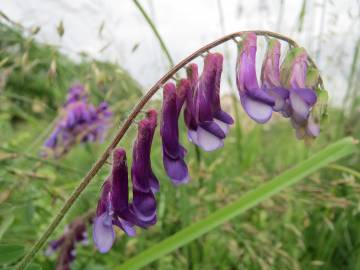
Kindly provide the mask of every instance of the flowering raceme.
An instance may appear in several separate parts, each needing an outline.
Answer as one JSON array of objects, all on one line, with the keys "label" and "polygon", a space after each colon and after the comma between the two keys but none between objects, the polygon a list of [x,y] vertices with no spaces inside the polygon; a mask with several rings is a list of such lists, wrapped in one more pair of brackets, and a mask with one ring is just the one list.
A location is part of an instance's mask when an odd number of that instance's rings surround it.
[{"label": "flowering raceme", "polygon": [[102,142],[110,125],[111,118],[112,114],[106,102],[102,102],[98,107],[94,107],[93,105],[88,103],[88,96],[83,86],[79,85],[75,85],[69,89],[66,101],[62,109],[53,131],[47,140],[45,141],[42,155],[47,156],[48,154],[52,154],[56,157],[60,157],[66,153],[78,142]]},{"label": "flowering raceme", "polygon": [[[298,138],[307,140],[319,135],[319,119],[326,101],[326,91],[318,89],[319,75],[316,67],[308,67],[308,57],[304,49],[296,47],[289,50],[282,64],[280,65],[281,43],[275,39],[268,40],[268,46],[262,65],[259,84],[256,73],[257,34],[253,33],[245,33],[238,45],[238,54],[236,68],[236,82],[240,97],[241,104],[249,117],[259,123],[266,123],[275,111],[290,119]],[[175,185],[187,183],[190,179],[188,167],[185,161],[186,150],[180,141],[179,119],[182,111],[189,141],[206,151],[211,151],[222,147],[230,127],[234,122],[232,117],[221,108],[220,91],[223,57],[220,53],[208,53],[204,58],[203,71],[199,77],[198,66],[192,62],[186,67],[187,78],[179,80],[175,83],[169,81],[163,85],[163,99],[160,130],[163,163],[166,174]],[[135,227],[148,228],[157,222],[157,205],[155,194],[160,190],[160,184],[152,169],[150,156],[153,139],[157,123],[157,112],[150,109],[138,124],[138,132],[133,147],[133,156],[131,170],[132,194],[132,202],[129,202],[128,188],[128,172],[125,149],[114,149],[112,172],[103,185],[93,226],[93,235],[96,246],[100,252],[107,252],[111,247],[115,239],[114,226],[121,228],[125,233],[131,236],[135,235]],[[68,99],[67,107],[74,103],[84,101],[82,91],[74,89]],[[65,121],[75,121],[68,116]],[[321,96],[321,103],[317,102]]]}]

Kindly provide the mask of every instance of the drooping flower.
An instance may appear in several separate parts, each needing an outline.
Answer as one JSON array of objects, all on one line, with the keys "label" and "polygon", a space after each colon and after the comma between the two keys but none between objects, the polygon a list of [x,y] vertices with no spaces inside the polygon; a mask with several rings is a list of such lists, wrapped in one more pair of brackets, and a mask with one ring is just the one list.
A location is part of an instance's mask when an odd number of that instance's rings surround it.
[{"label": "drooping flower", "polygon": [[179,132],[178,121],[180,112],[186,96],[190,91],[190,85],[188,80],[181,80],[177,90],[175,84],[170,82],[164,85],[163,95],[162,118],[160,133],[162,138],[163,160],[164,166],[167,174],[175,185],[187,183],[189,179],[188,169],[184,159],[187,150],[179,143]]},{"label": "drooping flower", "polygon": [[147,114],[146,118],[140,121],[138,125],[138,134],[133,149],[133,161],[131,170],[133,189],[133,198],[132,209],[138,219],[142,221],[146,227],[155,224],[157,219],[156,216],[156,201],[154,193],[158,191],[159,187],[158,181],[152,170],[150,157],[152,141],[157,123],[157,114],[155,110],[150,110]]},{"label": "drooping flower", "polygon": [[114,242],[115,238],[114,225],[123,230],[127,235],[132,236],[136,234],[134,226],[145,228],[155,224],[157,220],[156,213],[156,201],[154,193],[159,190],[159,184],[157,179],[152,170],[150,156],[152,140],[157,123],[157,114],[155,110],[149,110],[144,119],[139,122],[137,139],[134,144],[133,153],[133,161],[131,171],[133,194],[131,203],[129,203],[128,188],[128,170],[125,150],[120,148],[114,150],[113,157],[113,164],[111,174],[104,183],[102,188],[102,192],[98,203],[96,215],[93,226],[93,235],[94,241],[99,251],[103,253],[109,251]]},{"label": "drooping flower", "polygon": [[102,142],[110,125],[111,117],[112,114],[106,102],[102,102],[98,107],[95,107],[89,103],[87,94],[84,88],[80,84],[70,88],[65,104],[60,112],[58,120],[55,125],[54,130],[44,144],[42,155],[47,156],[48,154],[52,154],[56,157],[60,157],[66,153],[78,142]]},{"label": "drooping flower", "polygon": [[275,99],[266,91],[264,87],[260,87],[257,80],[256,71],[256,66],[257,36],[253,33],[246,33],[243,37],[242,41],[238,45],[238,54],[236,68],[236,82],[240,97],[241,103],[248,116],[259,123],[265,123],[271,118],[272,112],[275,105]]},{"label": "drooping flower", "polygon": [[233,122],[231,116],[226,113],[221,109],[220,102],[220,87],[223,59],[222,55],[217,53],[209,53],[205,58],[203,71],[199,79],[197,77],[197,67],[194,63],[188,67],[188,78],[190,82],[191,89],[186,98],[186,107],[184,112],[185,122],[188,128],[188,136],[191,142],[197,145],[206,151],[212,151],[223,146],[223,141],[228,131],[229,127]]},{"label": "drooping flower", "polygon": [[303,139],[307,137],[314,138],[318,136],[320,131],[319,126],[310,115],[313,107],[317,101],[317,96],[314,88],[317,83],[317,76],[307,81],[308,73],[307,52],[302,48],[293,48],[288,54],[281,68],[281,81],[289,90],[289,101],[291,122],[296,131],[296,135],[299,139]]},{"label": "drooping flower", "polygon": [[289,106],[288,102],[289,92],[285,87],[282,87],[280,80],[280,65],[279,67],[280,51],[281,45],[279,41],[275,39],[270,39],[268,43],[267,51],[263,61],[261,73],[261,79],[262,87],[269,95],[273,97],[275,103],[272,109],[277,112],[281,112],[285,117],[289,117]]},{"label": "drooping flower", "polygon": [[104,183],[102,187],[101,195],[97,205],[96,216],[93,225],[93,236],[96,247],[102,253],[108,252],[112,246],[115,240],[115,234],[113,226],[117,226],[130,236],[135,235],[134,223],[130,222],[129,219],[135,220],[129,210],[128,193],[128,171],[125,150],[119,148],[114,151],[113,156],[113,162],[112,173]]}]

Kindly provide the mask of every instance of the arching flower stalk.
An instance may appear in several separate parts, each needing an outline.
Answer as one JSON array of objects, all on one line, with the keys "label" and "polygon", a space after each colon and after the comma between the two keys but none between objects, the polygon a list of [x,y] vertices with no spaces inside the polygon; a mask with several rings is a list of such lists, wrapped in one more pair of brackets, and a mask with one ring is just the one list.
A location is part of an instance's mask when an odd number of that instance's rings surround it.
[{"label": "arching flower stalk", "polygon": [[[270,119],[273,111],[282,113],[286,117],[290,117],[299,138],[316,137],[319,132],[318,125],[326,106],[326,95],[321,78],[313,75],[313,70],[317,70],[313,61],[294,41],[282,35],[266,31],[245,31],[227,35],[201,48],[182,61],[160,79],[137,104],[124,123],[111,143],[66,202],[43,235],[18,265],[16,269],[24,269],[55,229],[69,209],[113,152],[113,166],[111,174],[104,183],[93,227],[94,240],[98,249],[102,252],[109,251],[115,239],[114,226],[118,227],[131,236],[135,234],[135,226],[146,228],[156,223],[156,207],[155,192],[159,192],[159,182],[152,171],[150,158],[151,146],[156,126],[157,112],[151,109],[139,123],[137,139],[134,144],[131,174],[133,197],[132,202],[128,202],[128,176],[125,149],[114,150],[134,120],[153,95],[164,85],[164,99],[160,134],[162,138],[164,167],[170,179],[176,184],[185,183],[189,178],[187,167],[184,160],[186,152],[179,141],[178,118],[184,103],[184,118],[190,141],[207,151],[212,151],[222,146],[230,125],[233,123],[232,117],[220,108],[220,87],[223,57],[217,53],[208,53],[205,58],[203,72],[199,77],[196,64],[189,64],[192,60],[220,44],[231,39],[240,38],[236,72],[236,77],[241,103],[249,117],[259,123],[265,123]],[[271,40],[262,66],[261,85],[257,82],[255,65],[257,36],[268,36],[285,41],[292,47],[279,71],[280,43],[275,40]],[[178,86],[168,82],[174,74],[187,65],[188,77],[179,82]],[[81,100],[76,97],[68,99],[68,106]],[[66,118],[65,123],[72,122],[72,114]],[[321,104],[316,103],[321,96]]]}]

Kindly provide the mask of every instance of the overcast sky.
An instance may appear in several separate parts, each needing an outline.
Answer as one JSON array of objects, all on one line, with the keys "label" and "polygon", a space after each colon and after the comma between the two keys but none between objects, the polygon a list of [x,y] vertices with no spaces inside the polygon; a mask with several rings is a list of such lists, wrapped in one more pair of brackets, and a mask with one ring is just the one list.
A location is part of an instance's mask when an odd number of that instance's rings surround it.
[{"label": "overcast sky", "polygon": [[[117,63],[129,71],[145,88],[150,86],[167,70],[168,64],[159,47],[158,43],[146,22],[131,0],[0,0],[0,9],[12,19],[28,27],[41,25],[41,30],[37,37],[39,41],[60,45],[64,52],[75,58],[78,52],[84,51],[96,58]],[[252,29],[263,29],[280,32],[289,35],[303,45],[317,61],[333,100],[339,101],[346,89],[346,80],[356,40],[359,36],[359,0],[327,0],[307,0],[302,32],[298,32],[300,11],[304,0],[284,0],[280,17],[281,0],[258,1],[222,0],[221,5],[224,17],[224,26],[226,33]],[[198,48],[222,35],[218,0],[183,0],[179,1],[161,0],[140,0],[156,24],[176,63]],[[230,68],[234,66],[236,56],[235,43],[228,43],[231,54]],[[56,27],[60,21],[64,22],[65,34],[61,40],[57,34]],[[99,27],[104,24],[102,35],[99,35]],[[132,49],[138,43],[138,49],[132,53]],[[224,47],[219,47],[218,51],[222,51]],[[106,50],[100,50],[106,46]]]}]

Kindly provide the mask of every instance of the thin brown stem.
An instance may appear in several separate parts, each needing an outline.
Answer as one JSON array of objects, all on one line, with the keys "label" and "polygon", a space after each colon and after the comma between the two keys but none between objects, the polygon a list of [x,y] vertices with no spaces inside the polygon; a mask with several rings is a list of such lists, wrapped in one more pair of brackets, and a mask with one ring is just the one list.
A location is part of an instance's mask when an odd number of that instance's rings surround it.
[{"label": "thin brown stem", "polygon": [[[273,32],[261,30],[255,30],[253,31],[246,31],[236,32],[222,37],[202,47],[184,59],[175,66],[158,80],[141,99],[134,108],[121,127],[113,140],[101,156],[95,163],[70,196],[38,241],[33,246],[16,267],[17,270],[23,270],[30,263],[35,255],[42,247],[61,221],[65,215],[91,181],[106,162],[111,153],[115,148],[123,137],[133,122],[136,117],[147,103],[158,90],[182,68],[196,58],[211,49],[223,43],[250,32],[260,36],[270,36],[285,41],[295,48],[300,46],[293,40],[281,34]],[[310,63],[315,66],[314,62],[310,57],[309,60]],[[322,85],[322,81],[320,77],[319,83]]]}]

